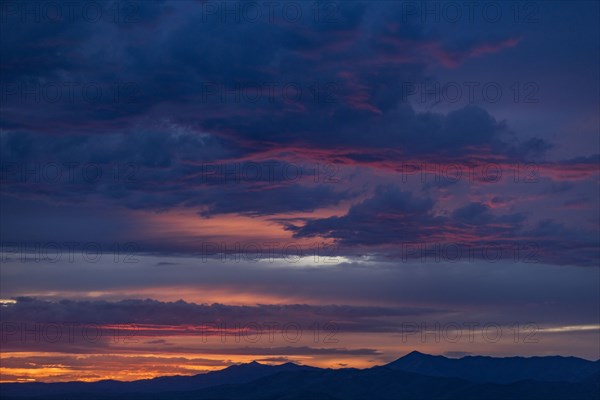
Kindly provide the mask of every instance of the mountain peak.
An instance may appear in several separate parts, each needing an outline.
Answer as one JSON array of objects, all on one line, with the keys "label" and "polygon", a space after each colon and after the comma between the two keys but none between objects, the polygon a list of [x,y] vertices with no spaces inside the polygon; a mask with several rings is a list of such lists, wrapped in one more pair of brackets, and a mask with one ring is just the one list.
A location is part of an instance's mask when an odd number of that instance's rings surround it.
[{"label": "mountain peak", "polygon": [[419,351],[414,350],[400,358],[399,360],[404,359],[422,359],[436,357],[431,355],[419,352]]},{"label": "mountain peak", "polygon": [[249,366],[261,366],[262,364],[256,361],[253,361],[247,364]]},{"label": "mountain peak", "polygon": [[397,368],[402,366],[411,365],[424,365],[433,362],[443,362],[450,359],[443,356],[432,355],[419,352],[415,350],[410,352],[403,356],[385,365],[392,368]]},{"label": "mountain peak", "polygon": [[264,367],[268,366],[266,364],[262,364],[256,361],[252,361],[252,362],[236,364],[232,365],[225,369],[225,370],[236,371],[241,371],[253,369],[259,369],[260,367]]},{"label": "mountain peak", "polygon": [[403,357],[414,356],[427,356],[427,354],[419,352],[420,351],[414,350],[409,353],[408,353]]}]

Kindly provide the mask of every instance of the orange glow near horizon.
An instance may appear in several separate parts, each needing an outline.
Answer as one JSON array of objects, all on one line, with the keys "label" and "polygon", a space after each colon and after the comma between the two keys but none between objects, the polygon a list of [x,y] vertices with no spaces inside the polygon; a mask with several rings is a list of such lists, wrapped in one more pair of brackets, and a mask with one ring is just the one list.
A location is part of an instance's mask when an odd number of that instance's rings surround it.
[{"label": "orange glow near horizon", "polygon": [[[261,363],[275,365],[287,362],[324,368],[367,368],[388,363],[414,350],[429,354],[473,354],[494,356],[577,355],[584,358],[589,345],[597,341],[600,330],[595,325],[593,330],[585,329],[576,333],[580,339],[577,347],[557,332],[540,333],[540,340],[553,344],[554,352],[549,353],[514,342],[512,335],[506,334],[497,342],[491,343],[482,339],[477,331],[473,342],[464,336],[457,342],[435,341],[431,332],[424,343],[419,334],[408,335],[407,340],[395,333],[341,333],[334,338],[338,341],[330,344],[313,342],[313,332],[306,331],[298,343],[291,343],[281,339],[280,334],[275,335],[276,340],[272,343],[265,337],[258,343],[249,343],[244,340],[238,341],[233,335],[223,342],[219,336],[210,336],[206,343],[196,336],[176,334],[169,337],[167,326],[160,334],[160,329],[149,336],[140,336],[138,344],[116,344],[109,341],[106,348],[98,348],[89,353],[76,353],[61,351],[50,352],[18,351],[4,351],[0,356],[1,365],[0,374],[2,382],[40,381],[45,382],[84,381],[88,382],[109,379],[128,381],[175,375],[193,375],[223,369],[235,364],[257,361]],[[377,343],[377,348],[372,351],[364,351],[372,348],[373,343]]]},{"label": "orange glow near horizon", "polygon": [[[97,354],[75,355],[68,353],[4,353],[0,358],[4,363],[9,357],[13,360],[22,359],[23,367],[0,367],[0,383],[19,382],[56,382],[77,381],[90,382],[110,379],[124,381],[129,381],[154,378],[163,376],[192,375],[220,370],[235,364],[249,363],[258,360],[263,364],[277,365],[288,361],[323,368],[343,368],[347,366],[362,368],[373,366],[373,364],[359,357],[355,357],[293,356],[277,362],[270,361],[271,356],[259,355],[248,355],[212,354],[206,357],[195,354],[171,354],[167,355],[151,354],[128,355],[112,354]],[[225,359],[224,365],[215,366],[206,360],[211,360],[217,363]],[[89,364],[85,367],[76,366],[87,360]],[[94,358],[100,358],[105,361],[99,362]],[[55,364],[54,359],[62,360]],[[32,357],[36,360],[35,364],[31,361]],[[186,364],[181,364],[184,357]],[[69,364],[70,359],[75,365]],[[196,359],[198,364],[193,364]]]},{"label": "orange glow near horizon", "polygon": [[[259,243],[271,241],[278,241],[284,243],[293,242],[300,245],[310,246],[315,242],[315,238],[305,239],[297,239],[292,237],[292,232],[284,230],[281,223],[272,220],[273,216],[249,216],[234,214],[217,215],[209,218],[200,216],[192,211],[178,210],[174,212],[159,213],[138,211],[134,212],[134,217],[142,227],[146,228],[139,231],[145,233],[144,239],[153,240],[159,240],[165,238],[174,238],[181,240],[181,245],[197,247],[200,242],[226,242]],[[277,220],[291,220],[303,218],[322,218],[345,215],[352,203],[345,202],[337,206],[326,207],[306,212],[284,213],[277,213]],[[320,238],[319,242],[330,242]],[[155,232],[151,237],[147,232]]]}]

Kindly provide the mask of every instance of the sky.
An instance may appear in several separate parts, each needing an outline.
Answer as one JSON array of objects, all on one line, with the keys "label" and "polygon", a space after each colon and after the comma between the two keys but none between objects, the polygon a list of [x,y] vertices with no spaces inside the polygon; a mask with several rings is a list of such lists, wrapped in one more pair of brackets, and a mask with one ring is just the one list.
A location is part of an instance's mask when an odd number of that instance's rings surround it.
[{"label": "sky", "polygon": [[165,375],[191,375],[254,360],[266,363],[292,362],[329,368],[366,367],[387,363],[413,350],[455,357],[466,355],[516,356],[555,355],[600,359],[600,216],[599,212],[600,6],[596,1],[435,2],[407,1],[87,1],[5,1],[1,2],[0,73],[0,243],[0,381],[132,380]]}]

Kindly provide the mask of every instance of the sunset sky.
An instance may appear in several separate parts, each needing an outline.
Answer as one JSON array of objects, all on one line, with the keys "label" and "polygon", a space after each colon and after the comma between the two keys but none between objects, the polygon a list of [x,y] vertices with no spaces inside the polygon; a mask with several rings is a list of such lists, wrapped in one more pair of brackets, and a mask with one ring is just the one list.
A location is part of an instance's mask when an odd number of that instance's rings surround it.
[{"label": "sunset sky", "polygon": [[571,355],[593,360],[600,358],[599,97],[600,3],[593,1],[482,2],[358,1],[96,1],[7,1],[0,4],[0,173],[0,319],[0,381],[131,380],[166,375],[190,375],[253,360],[266,363],[292,362],[323,367],[367,367],[387,363],[413,350],[442,355]]}]

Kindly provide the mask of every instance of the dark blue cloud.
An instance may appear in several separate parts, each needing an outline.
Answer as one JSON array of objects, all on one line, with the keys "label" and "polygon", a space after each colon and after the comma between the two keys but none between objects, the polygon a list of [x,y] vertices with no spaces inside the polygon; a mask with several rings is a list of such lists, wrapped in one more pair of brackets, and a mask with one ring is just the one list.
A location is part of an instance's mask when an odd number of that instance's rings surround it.
[{"label": "dark blue cloud", "polygon": [[[95,23],[78,20],[74,23],[19,23],[17,16],[9,16],[5,30],[10,34],[2,42],[3,70],[7,77],[3,89],[7,106],[2,126],[15,131],[34,131],[54,134],[143,130],[148,123],[153,129],[165,119],[243,143],[255,142],[258,147],[265,141],[282,145],[300,144],[310,147],[393,147],[416,154],[438,154],[446,151],[467,152],[469,146],[490,146],[493,152],[504,153],[502,134],[506,129],[484,110],[472,107],[444,115],[414,112],[405,102],[405,83],[425,80],[432,43],[452,51],[468,53],[486,43],[480,39],[462,38],[454,45],[443,32],[429,31],[427,26],[402,19],[405,8],[393,2],[383,2],[368,6],[362,2],[337,3],[332,21],[315,16],[313,7],[301,3],[303,17],[297,21],[261,19],[252,23],[225,23],[226,13],[208,11],[206,3],[187,2],[183,3],[137,2],[132,23],[116,23],[106,16]],[[262,93],[258,100],[238,99],[243,90]],[[61,101],[47,100],[55,88],[51,85],[60,85]],[[526,145],[540,152],[548,146],[540,138],[536,144]],[[67,101],[67,91],[66,84],[74,86],[74,101]],[[38,101],[21,92],[37,91]],[[29,59],[26,69],[20,63],[35,55],[41,62]],[[244,3],[231,3],[232,10]]]},{"label": "dark blue cloud", "polygon": [[340,217],[336,216],[320,219],[309,220],[301,227],[290,225],[288,229],[294,231],[294,236],[298,238],[316,236],[321,236],[338,240],[345,245],[364,244],[383,244],[402,240],[409,241],[418,238],[421,234],[421,228],[425,225],[431,225],[436,223],[436,218],[432,214],[433,201],[429,199],[422,199],[414,198],[410,193],[401,191],[395,188],[379,188],[374,196],[350,208],[347,214]]},{"label": "dark blue cloud", "polygon": [[[537,222],[534,230],[529,227],[531,223],[524,213],[498,214],[486,204],[474,202],[456,208],[448,215],[442,215],[436,203],[429,198],[418,198],[409,192],[405,192],[393,187],[380,187],[373,196],[351,207],[346,215],[305,220],[303,225],[289,222],[286,229],[291,230],[296,238],[319,237],[334,239],[341,247],[341,252],[353,254],[355,245],[382,247],[388,248],[388,254],[394,254],[398,258],[423,258],[422,248],[427,247],[431,253],[436,246],[461,246],[468,249],[469,258],[485,259],[493,252],[503,259],[538,263],[567,264],[586,266],[594,266],[600,255],[596,244],[597,232],[590,229],[573,229],[551,220]],[[390,246],[395,247],[397,251],[389,250]],[[410,246],[418,246],[417,252]],[[496,204],[501,200],[496,197]]]}]

